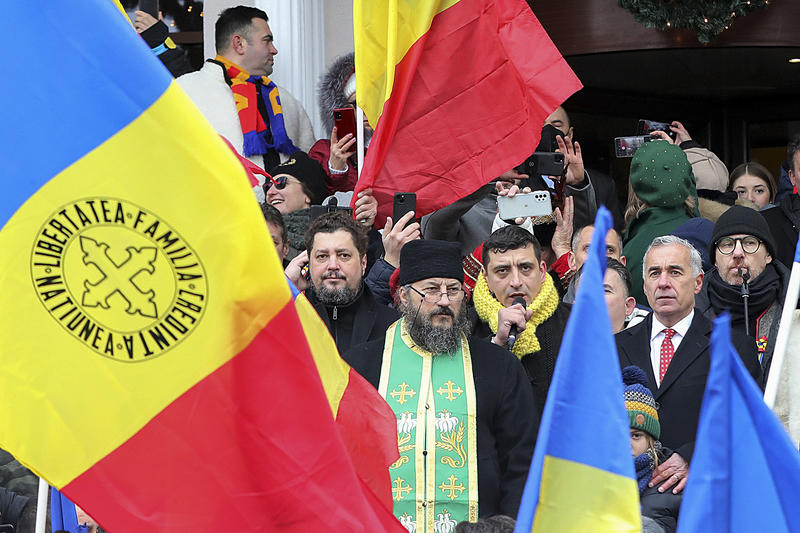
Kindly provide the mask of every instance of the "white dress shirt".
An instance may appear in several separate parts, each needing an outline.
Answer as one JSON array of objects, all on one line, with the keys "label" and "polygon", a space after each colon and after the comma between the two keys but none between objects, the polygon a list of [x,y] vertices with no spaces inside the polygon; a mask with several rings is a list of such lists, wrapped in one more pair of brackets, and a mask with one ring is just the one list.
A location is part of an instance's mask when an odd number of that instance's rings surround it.
[{"label": "white dress shirt", "polygon": [[[652,327],[650,337],[650,355],[651,363],[657,387],[660,387],[661,383],[660,374],[660,359],[662,343],[665,336],[664,330],[669,328],[660,322],[653,312]],[[676,331],[671,340],[674,348],[674,352],[677,353],[678,348],[683,338],[686,334],[690,326],[694,316],[694,309],[689,314],[670,328]]]}]

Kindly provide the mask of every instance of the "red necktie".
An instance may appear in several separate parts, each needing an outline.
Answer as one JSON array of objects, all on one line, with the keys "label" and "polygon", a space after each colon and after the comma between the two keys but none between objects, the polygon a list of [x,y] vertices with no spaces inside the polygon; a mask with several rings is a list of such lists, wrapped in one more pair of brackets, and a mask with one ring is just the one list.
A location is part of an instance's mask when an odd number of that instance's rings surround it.
[{"label": "red necktie", "polygon": [[672,359],[674,355],[674,347],[671,339],[676,333],[675,329],[667,328],[664,331],[665,336],[662,342],[660,354],[660,382],[662,382]]}]

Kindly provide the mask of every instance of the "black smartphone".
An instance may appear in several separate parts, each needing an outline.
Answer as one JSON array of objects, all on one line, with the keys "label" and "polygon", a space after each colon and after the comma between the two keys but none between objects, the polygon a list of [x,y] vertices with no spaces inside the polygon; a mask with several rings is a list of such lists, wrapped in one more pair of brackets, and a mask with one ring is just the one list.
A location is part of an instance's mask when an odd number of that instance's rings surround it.
[{"label": "black smartphone", "polygon": [[543,175],[550,176],[561,176],[564,169],[564,154],[555,152],[536,152],[526,160],[524,173],[530,176],[539,176]]},{"label": "black smartphone", "polygon": [[392,220],[394,224],[407,213],[412,211],[416,211],[416,194],[411,192],[399,192],[394,194]]},{"label": "black smartphone", "polygon": [[147,13],[157,19],[159,18],[159,0],[139,0],[139,10]]},{"label": "black smartphone", "polygon": [[670,123],[649,120],[643,119],[639,119],[637,127],[637,136],[648,135],[652,132],[657,131],[664,131],[671,139],[675,140],[677,133],[670,129]]},{"label": "black smartphone", "polygon": [[635,153],[644,143],[649,142],[653,139],[650,135],[639,135],[641,136],[618,137],[614,138],[615,153],[617,158],[626,158],[633,157]]}]

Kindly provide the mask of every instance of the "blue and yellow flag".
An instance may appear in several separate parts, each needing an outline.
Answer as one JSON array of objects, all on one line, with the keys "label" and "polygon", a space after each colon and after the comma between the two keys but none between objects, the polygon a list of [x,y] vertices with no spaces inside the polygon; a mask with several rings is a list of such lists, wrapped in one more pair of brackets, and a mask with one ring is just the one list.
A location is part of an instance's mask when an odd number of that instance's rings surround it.
[{"label": "blue and yellow flag", "polygon": [[678,533],[742,533],[758,531],[774,533],[800,533],[800,455],[777,418],[763,401],[760,391],[741,361],[730,340],[730,317],[726,312],[715,320],[711,340],[711,363],[698,426],[696,445],[685,491],[678,524]]},{"label": "blue and yellow flag", "polygon": [[543,414],[531,467],[518,514],[515,533],[546,532],[568,533],[573,532],[614,533],[641,531],[639,496],[631,451],[628,419],[623,400],[623,387],[617,353],[604,296],[603,281],[606,262],[604,238],[613,224],[608,210],[601,206],[595,222],[595,228],[576,299],[567,326]]}]

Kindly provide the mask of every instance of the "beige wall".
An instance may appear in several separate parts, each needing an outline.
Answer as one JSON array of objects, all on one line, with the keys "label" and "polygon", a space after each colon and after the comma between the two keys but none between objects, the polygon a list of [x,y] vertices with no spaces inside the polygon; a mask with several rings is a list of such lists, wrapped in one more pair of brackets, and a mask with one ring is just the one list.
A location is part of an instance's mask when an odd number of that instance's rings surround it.
[{"label": "beige wall", "polygon": [[327,67],[336,56],[354,51],[353,35],[352,0],[325,0],[325,62]]}]

